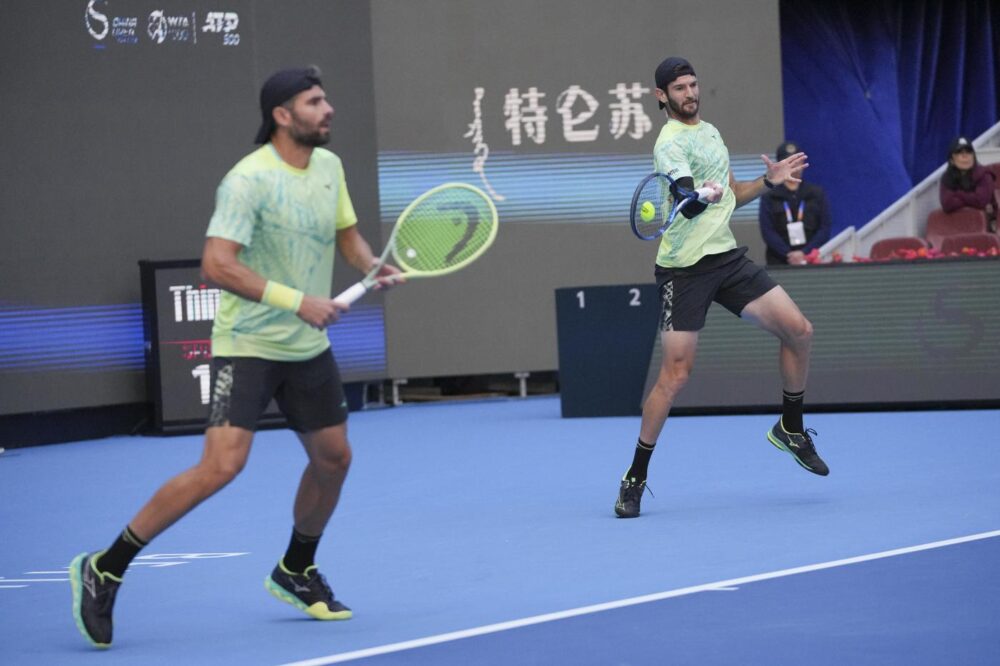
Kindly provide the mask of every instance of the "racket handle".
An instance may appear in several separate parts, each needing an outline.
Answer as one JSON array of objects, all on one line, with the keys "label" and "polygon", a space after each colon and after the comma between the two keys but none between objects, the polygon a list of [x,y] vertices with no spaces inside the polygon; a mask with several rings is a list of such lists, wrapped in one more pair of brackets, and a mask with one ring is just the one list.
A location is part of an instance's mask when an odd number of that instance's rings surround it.
[{"label": "racket handle", "polygon": [[359,281],[333,298],[333,300],[348,306],[352,304],[363,296],[368,290],[363,281]]}]

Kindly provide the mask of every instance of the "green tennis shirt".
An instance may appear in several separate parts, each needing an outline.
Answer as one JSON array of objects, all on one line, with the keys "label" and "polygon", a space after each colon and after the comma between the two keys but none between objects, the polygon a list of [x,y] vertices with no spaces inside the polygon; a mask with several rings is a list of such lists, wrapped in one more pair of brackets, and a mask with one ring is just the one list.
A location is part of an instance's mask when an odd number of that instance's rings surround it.
[{"label": "green tennis shirt", "polygon": [[662,128],[654,147],[654,169],[675,179],[692,176],[696,189],[709,180],[719,183],[724,190],[720,202],[708,206],[706,210],[692,219],[687,219],[681,212],[661,238],[656,263],[664,268],[691,266],[706,255],[722,253],[738,246],[729,225],[730,216],[735,208],[735,195],[729,185],[729,152],[717,129],[709,123],[701,121],[696,125],[687,125],[671,118]]},{"label": "green tennis shirt", "polygon": [[[342,163],[338,156],[326,149],[314,148],[307,169],[298,169],[284,162],[268,142],[238,162],[224,178],[217,190],[215,210],[205,235],[234,241],[243,246],[239,253],[240,261],[266,279],[281,283],[313,296],[330,297],[336,244],[336,232],[358,223],[346,185]],[[291,312],[278,309],[223,291],[212,330],[212,356],[235,357],[254,357],[283,361],[308,360],[330,347],[326,331],[312,328]]]}]

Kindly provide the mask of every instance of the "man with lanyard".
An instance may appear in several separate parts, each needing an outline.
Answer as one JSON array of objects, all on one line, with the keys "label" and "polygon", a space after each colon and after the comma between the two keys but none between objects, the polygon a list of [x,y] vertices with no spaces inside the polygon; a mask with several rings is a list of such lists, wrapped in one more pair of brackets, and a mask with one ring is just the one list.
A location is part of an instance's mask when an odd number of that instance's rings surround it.
[{"label": "man with lanyard", "polygon": [[[807,263],[806,255],[829,240],[832,222],[829,204],[822,186],[802,180],[787,180],[762,196],[759,207],[759,225],[766,247],[766,260],[768,265],[803,265]],[[777,149],[776,158],[779,162],[801,150],[794,142],[784,142]],[[793,174],[796,179],[801,179],[801,168]]]},{"label": "man with lanyard", "polygon": [[801,466],[817,475],[828,475],[829,469],[817,454],[810,435],[816,432],[803,428],[802,405],[809,364],[812,326],[786,292],[763,269],[745,258],[746,247],[738,247],[728,223],[733,210],[778,184],[799,179],[792,174],[807,166],[805,154],[797,153],[775,163],[762,154],[766,174],[752,181],[736,182],[730,169],[728,151],[715,127],[699,118],[699,82],[691,65],[681,57],[665,59],[655,70],[656,98],[669,117],[654,147],[655,170],[670,175],[684,188],[708,187],[714,191],[707,202],[688,205],[662,236],[657,256],[655,273],[662,303],[660,325],[663,359],[658,378],[643,407],[641,425],[633,461],[621,481],[615,511],[620,518],[637,518],[646,484],[648,464],[675,397],[684,386],[693,368],[699,335],[711,302],[717,302],[734,314],[777,336],[780,344],[780,369],[784,386],[782,415],[766,436],[774,446],[790,453]]},{"label": "man with lanyard", "polygon": [[[265,82],[260,93],[262,124],[255,141],[262,146],[241,160],[225,177],[217,190],[215,211],[209,224],[202,260],[204,275],[224,288],[212,333],[212,390],[210,412],[201,461],[165,483],[106,550],[78,555],[70,565],[74,615],[78,629],[95,647],[108,648],[112,640],[112,611],[116,593],[130,562],[147,543],[231,481],[247,462],[258,418],[273,397],[306,451],[308,462],[300,480],[293,508],[294,523],[288,548],[264,583],[275,596],[318,620],[347,620],[353,613],[337,599],[313,561],[320,537],[337,504],[352,456],[346,433],[347,403],[326,330],[348,308],[330,299],[335,248],[362,274],[377,264],[370,247],[358,231],[340,157],[320,147],[329,141],[333,108],[327,100],[316,67],[278,71]],[[398,269],[388,266],[382,269],[382,286],[388,286]]]}]

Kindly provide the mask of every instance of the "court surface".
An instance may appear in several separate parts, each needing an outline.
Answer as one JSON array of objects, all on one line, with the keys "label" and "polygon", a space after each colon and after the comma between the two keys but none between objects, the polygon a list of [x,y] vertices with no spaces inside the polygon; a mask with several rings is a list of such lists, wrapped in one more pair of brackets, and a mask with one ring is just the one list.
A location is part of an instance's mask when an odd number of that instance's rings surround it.
[{"label": "court surface", "polygon": [[94,651],[78,634],[72,620],[66,564],[78,552],[106,547],[161,482],[198,460],[201,437],[127,437],[5,451],[0,460],[0,664],[643,664],[1000,664],[1000,410],[825,414],[806,417],[832,475],[814,477],[765,440],[772,416],[672,417],[654,456],[641,519],[617,520],[612,511],[619,478],[631,460],[638,418],[560,419],[557,397],[402,406],[352,414],[349,429],[356,457],[340,504],[316,557],[339,597],[356,611],[350,622],[318,623],[270,597],[262,584],[290,538],[292,498],[305,457],[289,431],[261,431],[245,471],[236,481],[150,544],[129,570],[116,605],[114,647]]}]

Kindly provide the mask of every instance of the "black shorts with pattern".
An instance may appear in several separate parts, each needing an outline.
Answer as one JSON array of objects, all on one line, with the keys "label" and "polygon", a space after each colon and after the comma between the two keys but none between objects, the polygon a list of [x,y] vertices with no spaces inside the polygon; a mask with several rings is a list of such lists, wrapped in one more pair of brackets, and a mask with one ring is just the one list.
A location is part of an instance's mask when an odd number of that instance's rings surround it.
[{"label": "black shorts with pattern", "polygon": [[668,268],[657,266],[655,272],[661,304],[660,331],[700,331],[704,326],[709,307],[714,300],[738,317],[748,304],[777,286],[766,270],[746,258],[747,247],[740,247],[724,253],[706,256],[691,266],[682,268]]},{"label": "black shorts with pattern", "polygon": [[331,350],[327,350],[315,357],[304,361],[277,361],[251,357],[216,357],[212,359],[211,404],[208,427],[229,425],[255,431],[259,418],[273,398],[292,429],[298,432],[309,432],[345,423],[348,411],[346,399],[338,369]]}]

